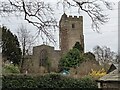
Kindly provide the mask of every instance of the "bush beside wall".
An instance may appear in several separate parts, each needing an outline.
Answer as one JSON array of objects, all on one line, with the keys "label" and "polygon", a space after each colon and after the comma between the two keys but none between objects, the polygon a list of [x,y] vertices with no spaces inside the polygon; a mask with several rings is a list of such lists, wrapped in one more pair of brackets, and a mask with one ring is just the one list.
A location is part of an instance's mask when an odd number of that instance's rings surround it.
[{"label": "bush beside wall", "polygon": [[59,74],[46,74],[48,75],[41,76],[25,75],[3,75],[2,78],[2,84],[3,88],[97,88],[97,86],[96,82],[93,79],[86,77],[87,78],[75,79],[69,77],[63,76]]}]

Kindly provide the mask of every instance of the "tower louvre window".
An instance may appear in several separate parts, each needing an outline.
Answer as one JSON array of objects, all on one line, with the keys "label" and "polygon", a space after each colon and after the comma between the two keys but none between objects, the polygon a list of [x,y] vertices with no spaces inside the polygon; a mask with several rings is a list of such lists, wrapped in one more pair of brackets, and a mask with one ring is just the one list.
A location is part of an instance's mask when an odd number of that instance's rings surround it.
[{"label": "tower louvre window", "polygon": [[72,24],[72,28],[75,28],[75,24]]}]

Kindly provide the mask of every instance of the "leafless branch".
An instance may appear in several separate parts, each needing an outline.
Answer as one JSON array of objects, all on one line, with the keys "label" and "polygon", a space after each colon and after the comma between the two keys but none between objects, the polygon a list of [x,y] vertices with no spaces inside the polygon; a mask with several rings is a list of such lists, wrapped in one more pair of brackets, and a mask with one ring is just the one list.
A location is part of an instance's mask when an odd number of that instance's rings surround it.
[{"label": "leafless branch", "polygon": [[78,7],[79,8],[78,11],[79,12],[83,11],[90,17],[92,21],[92,25],[91,25],[93,29],[94,30],[98,32],[99,32],[100,26],[101,25],[102,25],[107,22],[108,22],[109,19],[107,14],[106,16],[103,11],[104,11],[102,7],[102,2],[103,4],[107,9],[112,10],[112,3],[108,2],[104,0],[72,0],[73,2],[68,1],[70,0],[64,0],[64,2],[66,2],[69,6],[74,7]]},{"label": "leafless branch", "polygon": [[[6,0],[9,2],[2,2],[0,5],[0,15],[4,15],[3,16],[7,14],[7,15],[12,14],[19,14],[24,15],[24,19],[29,23],[38,28],[38,32],[43,32],[48,38],[51,42],[55,42],[55,40],[53,36],[50,32],[49,29],[55,30],[57,26],[57,23],[55,18],[54,17],[54,11],[49,4],[43,3],[46,1],[34,1],[36,0],[29,2],[24,1],[26,0]],[[104,14],[104,11],[102,7],[104,5],[107,9],[112,10],[112,4],[104,0],[72,0],[72,2],[68,0],[63,0],[62,4],[64,4],[63,7],[64,5],[63,9],[65,6],[74,7],[78,7],[78,12],[84,11],[90,18],[92,22],[92,25],[91,25],[93,29],[94,30],[99,32],[100,26],[107,22],[109,21],[108,15]],[[41,36],[42,38],[42,33]]]},{"label": "leafless branch", "polygon": [[[24,1],[26,0],[7,0],[10,2],[8,3],[4,2],[4,5],[7,5],[5,6],[4,7],[4,11],[2,6],[0,6],[0,15],[4,12],[5,14],[8,13],[8,14],[15,13],[13,14],[20,12],[18,13],[24,14],[24,18],[27,22],[32,24],[33,26],[37,27],[38,31],[39,32],[43,32],[44,34],[45,35],[46,35],[49,40],[50,41],[54,43],[55,43],[55,40],[53,36],[49,31],[49,29],[53,29],[52,30],[56,29],[57,26],[58,28],[57,23],[57,22],[53,14],[54,14],[54,12],[50,5],[51,4],[47,4],[41,1],[41,2],[36,1],[28,2]],[[10,8],[6,9],[5,7],[7,6]]]}]

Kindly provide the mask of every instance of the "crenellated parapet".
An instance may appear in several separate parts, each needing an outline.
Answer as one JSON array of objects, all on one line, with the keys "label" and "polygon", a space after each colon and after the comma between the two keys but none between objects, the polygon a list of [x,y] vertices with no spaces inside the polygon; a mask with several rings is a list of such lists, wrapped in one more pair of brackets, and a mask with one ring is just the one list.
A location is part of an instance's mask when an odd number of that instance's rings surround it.
[{"label": "crenellated parapet", "polygon": [[71,16],[71,15],[67,17],[69,20],[82,20],[84,18],[81,16],[77,17],[79,16]]},{"label": "crenellated parapet", "polygon": [[78,20],[76,21],[80,20],[83,20],[83,16],[74,16],[70,15],[68,16],[64,13],[62,16],[60,21],[63,20]]}]

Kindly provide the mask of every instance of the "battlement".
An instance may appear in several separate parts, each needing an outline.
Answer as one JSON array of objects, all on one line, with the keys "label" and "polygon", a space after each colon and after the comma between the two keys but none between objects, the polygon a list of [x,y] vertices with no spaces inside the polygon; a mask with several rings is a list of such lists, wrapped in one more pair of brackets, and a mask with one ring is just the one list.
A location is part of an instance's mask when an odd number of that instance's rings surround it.
[{"label": "battlement", "polygon": [[60,22],[63,21],[67,20],[69,21],[73,20],[71,21],[83,21],[83,16],[74,16],[70,15],[68,16],[64,13],[61,18]]},{"label": "battlement", "polygon": [[84,18],[81,16],[77,17],[79,16],[71,16],[71,15],[67,17],[70,21],[70,19],[73,20],[73,19],[76,20],[80,20]]}]

